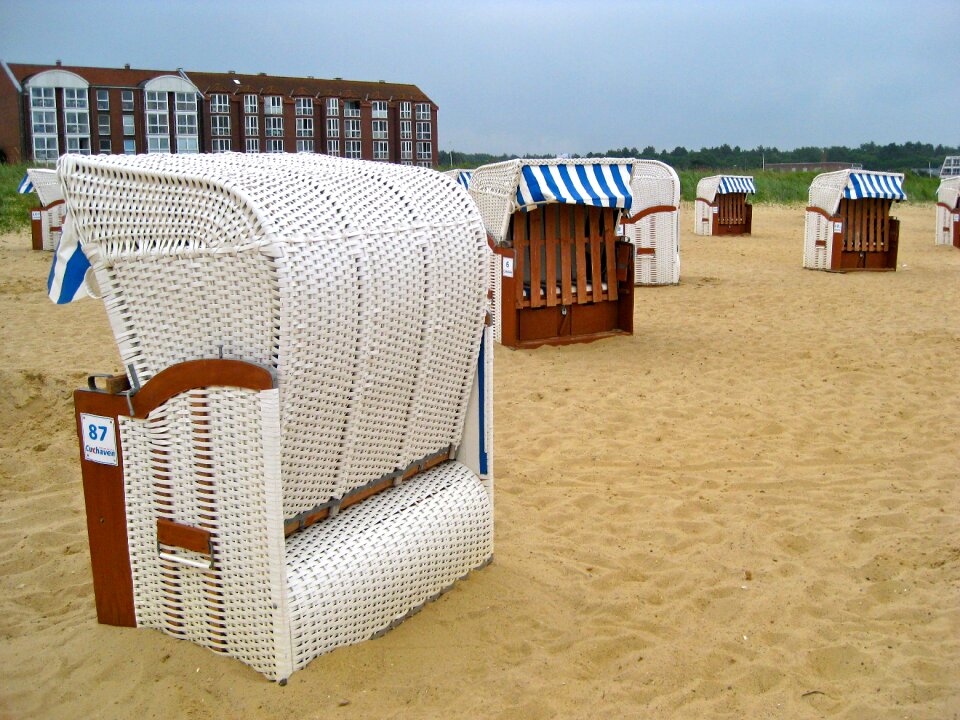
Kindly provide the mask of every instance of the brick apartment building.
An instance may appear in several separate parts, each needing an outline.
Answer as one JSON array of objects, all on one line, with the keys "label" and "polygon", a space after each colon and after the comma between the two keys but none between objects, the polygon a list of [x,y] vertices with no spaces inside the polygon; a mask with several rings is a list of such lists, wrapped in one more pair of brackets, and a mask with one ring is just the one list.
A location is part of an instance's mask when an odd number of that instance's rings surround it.
[{"label": "brick apartment building", "polygon": [[382,82],[366,82],[227,73],[148,70],[129,68],[95,68],[7,63],[0,60],[0,161],[53,163],[61,153],[104,154],[227,152],[317,152],[331,155],[434,167],[438,163],[437,107],[417,86]]}]

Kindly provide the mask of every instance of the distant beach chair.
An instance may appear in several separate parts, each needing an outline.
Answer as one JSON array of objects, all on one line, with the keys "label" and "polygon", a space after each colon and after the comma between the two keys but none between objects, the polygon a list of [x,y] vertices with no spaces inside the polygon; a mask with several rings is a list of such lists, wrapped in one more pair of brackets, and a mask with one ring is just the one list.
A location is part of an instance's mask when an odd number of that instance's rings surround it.
[{"label": "distant beach chair", "polygon": [[756,193],[753,176],[717,175],[703,178],[698,182],[696,191],[694,232],[698,235],[750,235],[752,230],[752,205],[747,202],[747,195]]},{"label": "distant beach chair", "polygon": [[25,172],[29,183],[21,184],[20,192],[24,193],[32,191],[36,193],[41,206],[31,210],[31,223],[32,249],[55,251],[60,239],[65,213],[64,200],[55,169],[30,168]]},{"label": "distant beach chair", "polygon": [[493,308],[495,336],[500,343],[513,348],[586,341],[617,334],[633,333],[633,246],[617,237],[618,215],[631,207],[630,183],[631,161],[606,159],[538,159],[505,161],[476,168],[470,180],[470,192],[479,209],[495,250]]},{"label": "distant beach chair", "polygon": [[858,170],[843,170],[817,175],[810,186],[808,206],[805,215],[804,268],[844,272],[856,270],[896,270],[899,233],[899,220],[890,216],[892,202],[907,199],[903,187],[903,174]]},{"label": "distant beach chair", "polygon": [[469,185],[472,172],[471,170],[457,169],[453,169],[446,171],[443,174],[459,183],[464,189],[469,189]]},{"label": "distant beach chair", "polygon": [[937,215],[936,226],[936,245],[952,245],[960,249],[960,176],[942,179],[938,189]]},{"label": "distant beach chair", "polygon": [[217,155],[63,156],[59,166],[72,219],[94,268],[127,375],[75,393],[98,619],[105,623],[155,628],[236,658],[280,682],[321,653],[383,633],[492,557],[492,336],[486,322],[488,246],[480,216],[469,197],[432,170],[311,155]]},{"label": "distant beach chair", "polygon": [[680,277],[679,228],[680,180],[673,168],[659,161],[632,159],[630,185],[632,201],[629,211],[623,210],[620,220],[626,238],[634,247],[634,283],[641,286],[678,284]]}]

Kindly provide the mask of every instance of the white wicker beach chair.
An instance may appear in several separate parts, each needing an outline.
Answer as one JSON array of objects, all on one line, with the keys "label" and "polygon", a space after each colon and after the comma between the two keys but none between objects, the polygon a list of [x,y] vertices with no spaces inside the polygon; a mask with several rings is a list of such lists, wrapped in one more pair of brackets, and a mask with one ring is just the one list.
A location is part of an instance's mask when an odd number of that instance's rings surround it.
[{"label": "white wicker beach chair", "polygon": [[816,176],[810,186],[809,203],[806,209],[803,266],[810,269],[839,271],[862,270],[895,270],[899,235],[899,220],[889,216],[892,202],[905,199],[902,174],[859,170],[843,170]]},{"label": "white wicker beach chair", "polygon": [[756,193],[753,176],[717,175],[703,178],[697,184],[695,206],[694,233],[700,235],[735,235],[750,234],[752,229],[752,206],[746,202],[747,194]]},{"label": "white wicker beach chair", "polygon": [[65,215],[65,204],[56,171],[52,169],[29,168],[27,174],[40,202],[41,208],[32,212],[39,213],[40,229],[40,242],[42,249],[52,251],[56,249],[62,232],[62,228]]},{"label": "white wicker beach chair", "polygon": [[681,188],[678,175],[673,168],[659,161],[632,159],[631,184],[632,202],[630,210],[622,213],[621,220],[626,238],[632,243],[635,249],[635,285],[663,285],[678,284],[680,277],[679,209]]},{"label": "white wicker beach chair", "polygon": [[494,334],[498,342],[511,347],[533,347],[546,343],[559,344],[589,340],[613,334],[633,333],[633,246],[618,239],[619,216],[631,208],[631,159],[527,159],[485,165],[472,172],[469,192],[476,202],[495,251],[492,267]]},{"label": "white wicker beach chair", "polygon": [[[70,213],[96,273],[111,324],[134,391],[129,397],[77,391],[77,410],[85,454],[111,456],[84,435],[89,427],[117,423],[119,468],[84,460],[84,474],[119,472],[134,624],[185,638],[241,660],[273,679],[282,681],[320,653],[382,633],[492,557],[492,339],[486,323],[488,248],[480,216],[466,192],[431,170],[313,155],[218,155],[64,156],[58,165]],[[123,588],[97,574],[119,573],[118,548],[94,548],[101,526],[92,522],[91,549],[99,614]]]},{"label": "white wicker beach chair", "polygon": [[937,216],[936,221],[936,245],[952,245],[960,249],[960,177],[943,178],[938,188]]}]

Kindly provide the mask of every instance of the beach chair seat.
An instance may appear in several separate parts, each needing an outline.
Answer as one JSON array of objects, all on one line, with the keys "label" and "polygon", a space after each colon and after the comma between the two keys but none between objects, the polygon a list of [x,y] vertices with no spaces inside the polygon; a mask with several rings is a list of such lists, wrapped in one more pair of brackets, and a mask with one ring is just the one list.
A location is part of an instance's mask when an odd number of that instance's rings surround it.
[{"label": "beach chair seat", "polygon": [[753,176],[718,175],[702,178],[697,185],[695,205],[694,233],[700,235],[749,235],[752,231],[752,206],[747,200],[747,195],[756,193]]},{"label": "beach chair seat", "polygon": [[936,238],[936,245],[952,245],[960,250],[960,177],[951,177],[942,179],[937,191]]}]

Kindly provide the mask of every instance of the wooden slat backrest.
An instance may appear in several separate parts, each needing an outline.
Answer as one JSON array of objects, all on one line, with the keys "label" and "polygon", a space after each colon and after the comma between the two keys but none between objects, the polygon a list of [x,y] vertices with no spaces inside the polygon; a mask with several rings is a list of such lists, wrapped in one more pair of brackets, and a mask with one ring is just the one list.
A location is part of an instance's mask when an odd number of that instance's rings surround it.
[{"label": "wooden slat backrest", "polygon": [[746,209],[745,211],[746,199],[746,193],[725,193],[717,196],[718,212],[718,222],[723,225],[739,225],[745,223]]},{"label": "wooden slat backrest", "polygon": [[876,198],[865,198],[857,200],[841,199],[838,214],[844,226],[844,252],[887,252],[889,248],[889,218],[892,200]]},{"label": "wooden slat backrest", "polygon": [[[511,237],[515,255],[514,274],[517,280],[516,308],[536,308],[616,300],[618,296],[616,284],[616,209],[552,204],[526,212],[517,211],[512,218]],[[604,290],[604,278],[608,286]]]},{"label": "wooden slat backrest", "polygon": [[542,280],[542,266],[541,257],[543,246],[543,214],[539,209],[529,212],[529,254],[530,258],[529,291],[530,306],[535,308],[543,306],[543,300],[540,295],[540,284]]},{"label": "wooden slat backrest", "polygon": [[543,209],[544,220],[545,250],[544,281],[546,306],[551,307],[557,306],[557,253],[559,238],[558,215],[560,205],[546,205]]},{"label": "wooden slat backrest", "polygon": [[573,304],[573,252],[574,244],[573,240],[574,232],[572,225],[575,220],[576,215],[574,211],[574,208],[564,207],[564,212],[560,214],[559,227],[559,246],[561,270],[561,301],[564,306]]}]

